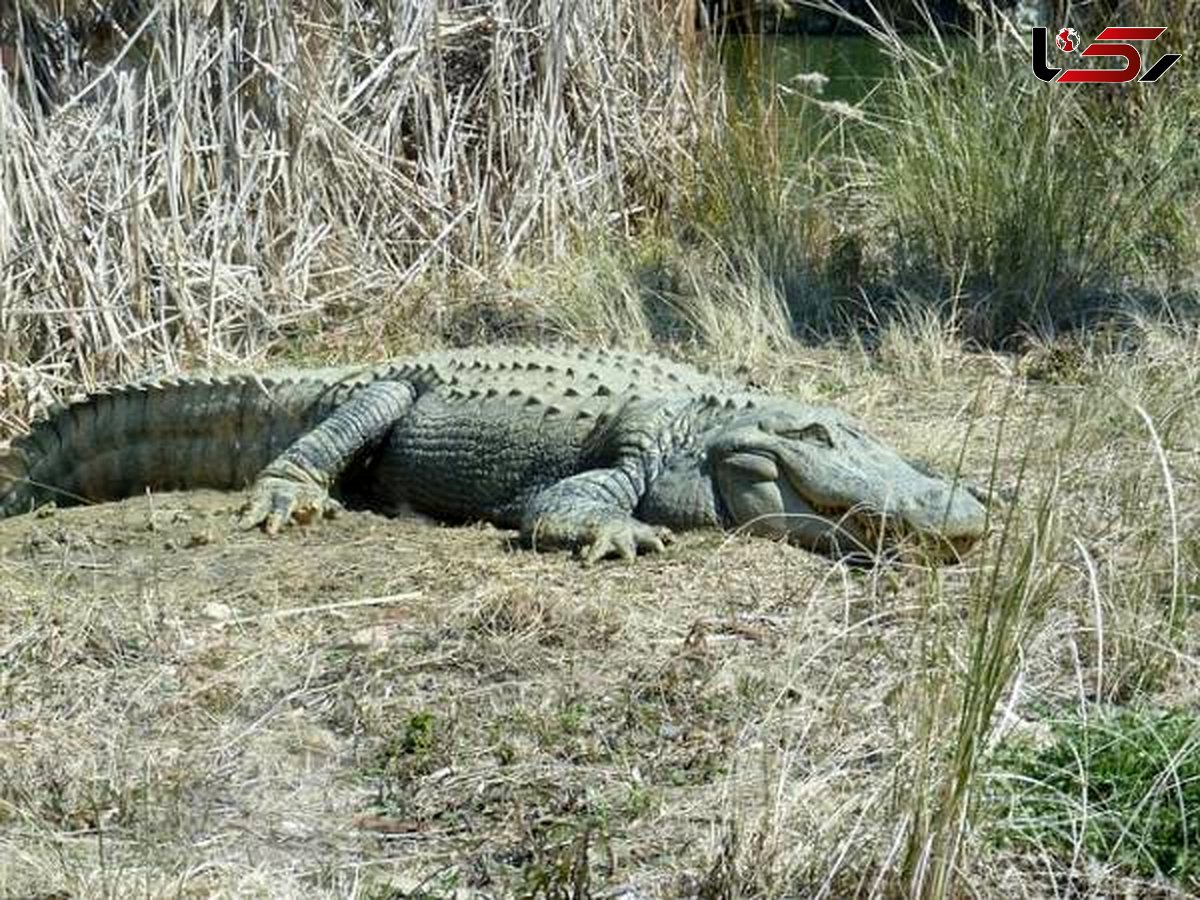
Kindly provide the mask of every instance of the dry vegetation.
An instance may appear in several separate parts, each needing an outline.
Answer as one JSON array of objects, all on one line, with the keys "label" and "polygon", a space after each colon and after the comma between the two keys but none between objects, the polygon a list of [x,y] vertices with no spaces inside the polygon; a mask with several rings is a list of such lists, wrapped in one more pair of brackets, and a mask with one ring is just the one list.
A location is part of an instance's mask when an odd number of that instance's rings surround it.
[{"label": "dry vegetation", "polygon": [[[685,152],[709,117],[688,84],[675,31],[636,2],[543,6],[526,0],[481,4],[293,3],[279,15],[261,3],[197,4],[179,1],[144,4],[145,17],[126,21],[132,39],[86,52],[51,85],[61,102],[46,109],[30,98],[40,83],[30,74],[0,96],[0,369],[10,429],[28,413],[28,399],[156,368],[243,362],[294,331],[364,317],[403,323],[405,344],[473,330],[491,298],[496,318],[525,321],[516,299],[479,296],[519,258],[553,259],[587,231],[629,230],[665,204]],[[9,31],[38,51],[49,41],[28,3]]]},{"label": "dry vegetation", "polygon": [[571,896],[577,883],[602,896],[861,896],[953,893],[1086,896],[1128,890],[1171,897],[1171,886],[1051,846],[1037,853],[994,845],[987,753],[1001,737],[1041,737],[1044,712],[1130,703],[1194,709],[1198,701],[1195,396],[1198,338],[1148,328],[1138,351],[1114,360],[1085,346],[1048,348],[1020,371],[1009,357],[964,355],[943,339],[891,334],[877,355],[846,349],[760,357],[751,374],[780,388],[845,404],[903,447],[945,468],[956,465],[1015,494],[985,548],[954,570],[852,570],[760,539],[693,534],[666,557],[585,570],[565,556],[518,552],[492,528],[445,529],[359,514],[275,540],[230,530],[237,497],[175,494],[4,522],[0,537],[3,728],[0,800],[0,885],[11,896],[60,890],[77,897],[107,895],[438,896],[469,889],[492,895]]},{"label": "dry vegetation", "polygon": [[[961,567],[854,569],[758,538],[689,534],[668,556],[584,570],[564,556],[517,552],[492,528],[449,529],[358,514],[272,539],[231,529],[236,496],[165,495],[0,522],[0,897],[255,896],[403,897],[1188,896],[1200,890],[1194,868],[1154,875],[1152,854],[1095,853],[1084,828],[1102,799],[1083,792],[1057,797],[1057,818],[1030,824],[1000,798],[1014,774],[994,754],[1015,739],[1045,746],[1050,717],[1122,709],[1200,710],[1200,456],[1200,332],[1184,319],[1123,318],[1105,330],[1035,336],[1045,321],[1006,307],[1026,345],[1023,354],[964,350],[996,325],[988,299],[1085,297],[1094,285],[1047,275],[1056,221],[1029,216],[1031,257],[996,243],[1005,223],[974,213],[1026,171],[1029,198],[1046,187],[1033,155],[979,156],[1004,107],[964,114],[944,91],[978,87],[933,76],[912,58],[889,156],[870,141],[805,165],[785,158],[779,107],[726,111],[714,72],[682,55],[672,23],[641,3],[296,3],[276,17],[257,4],[163,2],[69,71],[41,103],[28,77],[0,96],[0,436],[17,431],[46,400],[114,379],[181,367],[392,356],[420,343],[535,336],[656,346],[770,388],[845,406],[906,452],[989,485],[1000,498],[990,540]],[[1159,159],[1171,227],[1102,228],[1070,252],[1105,266],[1112,286],[1152,270],[1160,297],[1195,278],[1192,157]],[[795,341],[798,326],[825,327],[866,303],[886,275],[890,310],[872,330],[816,348]],[[1188,841],[1200,822],[1175,774],[1200,743],[1200,728],[1146,793],[1141,808],[1180,807]],[[1159,127],[1164,148],[1189,134],[1168,116],[1130,116],[1127,141],[1090,159],[1106,172]],[[885,268],[896,229],[927,263],[921,294],[908,267]],[[985,198],[955,214],[930,187],[950,173]],[[1053,163],[1070,136],[1049,128],[1038,152]],[[1154,849],[1134,817],[1122,841]]]}]

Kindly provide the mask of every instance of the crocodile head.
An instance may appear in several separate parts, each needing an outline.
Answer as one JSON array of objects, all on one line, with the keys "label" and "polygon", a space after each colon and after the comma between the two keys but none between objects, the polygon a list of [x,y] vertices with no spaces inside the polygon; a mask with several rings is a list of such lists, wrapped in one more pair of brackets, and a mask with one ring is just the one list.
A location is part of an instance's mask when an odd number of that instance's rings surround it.
[{"label": "crocodile head", "polygon": [[727,525],[783,538],[809,549],[864,560],[914,551],[942,561],[956,561],[986,532],[986,508],[963,486],[919,470],[894,451],[864,432],[860,426],[837,410],[781,402],[745,410],[710,433],[704,450],[721,514]]}]

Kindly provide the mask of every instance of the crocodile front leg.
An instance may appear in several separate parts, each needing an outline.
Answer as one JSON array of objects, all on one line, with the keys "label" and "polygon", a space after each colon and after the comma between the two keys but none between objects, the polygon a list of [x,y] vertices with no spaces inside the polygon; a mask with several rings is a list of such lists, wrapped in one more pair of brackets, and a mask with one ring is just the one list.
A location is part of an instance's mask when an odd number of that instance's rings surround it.
[{"label": "crocodile front leg", "polygon": [[353,458],[380,440],[411,407],[415,399],[415,391],[408,382],[382,381],[363,388],[318,425],[299,439],[259,473],[241,517],[242,528],[261,527],[272,535],[290,521],[307,524],[322,517],[332,517],[342,508],[329,494],[329,488]]},{"label": "crocodile front leg", "polygon": [[586,565],[607,557],[633,559],[638,553],[662,552],[674,537],[668,528],[650,525],[635,518],[632,513],[640,498],[644,481],[640,474],[623,467],[587,471],[560,481],[538,493],[527,504],[522,517],[521,534],[523,542],[537,549],[573,548]]}]

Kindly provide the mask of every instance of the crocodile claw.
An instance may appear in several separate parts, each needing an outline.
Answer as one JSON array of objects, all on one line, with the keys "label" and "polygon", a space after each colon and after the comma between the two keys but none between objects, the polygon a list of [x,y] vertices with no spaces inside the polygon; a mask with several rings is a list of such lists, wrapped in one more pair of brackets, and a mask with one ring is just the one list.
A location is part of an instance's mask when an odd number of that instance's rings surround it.
[{"label": "crocodile claw", "polygon": [[640,553],[661,553],[674,539],[673,533],[666,527],[648,525],[641,522],[609,522],[596,527],[579,548],[578,554],[585,566],[606,558],[633,559]]},{"label": "crocodile claw", "polygon": [[239,521],[240,527],[247,530],[260,527],[268,534],[276,534],[286,525],[292,522],[301,525],[308,525],[319,521],[323,518],[332,518],[342,511],[341,503],[329,496],[324,487],[273,476],[265,476],[256,481],[251,497],[243,508]]}]

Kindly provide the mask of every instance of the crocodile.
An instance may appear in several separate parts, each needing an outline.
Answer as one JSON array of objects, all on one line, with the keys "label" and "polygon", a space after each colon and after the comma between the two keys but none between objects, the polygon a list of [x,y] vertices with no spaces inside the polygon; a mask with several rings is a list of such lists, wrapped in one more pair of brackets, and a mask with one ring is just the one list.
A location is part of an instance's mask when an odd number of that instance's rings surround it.
[{"label": "crocodile", "polygon": [[841,411],[753,389],[656,356],[604,350],[479,347],[418,354],[389,363],[354,367],[171,377],[110,388],[53,409],[0,456],[0,520],[50,503],[67,505],[115,500],[142,492],[202,488],[250,491],[239,524],[269,532],[335,515],[346,505],[394,516],[413,510],[447,522],[485,521],[519,530],[523,545],[541,549],[572,549],[586,562],[662,551],[677,530],[711,527],[768,535],[836,557],[869,561],[900,556],[955,562],[987,531],[988,509],[969,485],[908,461]]}]

